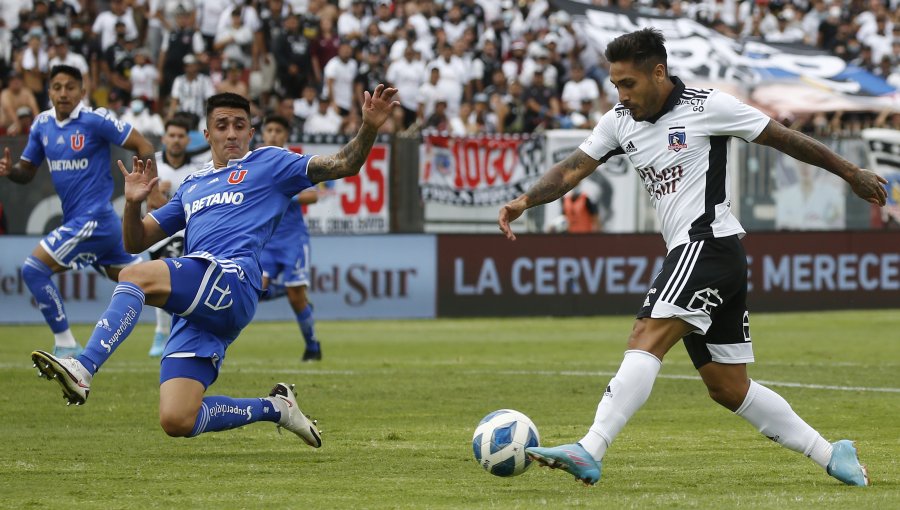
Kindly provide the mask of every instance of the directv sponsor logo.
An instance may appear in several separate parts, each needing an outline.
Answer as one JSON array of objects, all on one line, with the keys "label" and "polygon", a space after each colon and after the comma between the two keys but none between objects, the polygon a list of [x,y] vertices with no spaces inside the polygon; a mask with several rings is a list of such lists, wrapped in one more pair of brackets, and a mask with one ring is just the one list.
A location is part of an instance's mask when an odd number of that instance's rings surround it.
[{"label": "directv sponsor logo", "polygon": [[88,158],[82,158],[75,160],[49,160],[49,166],[51,171],[63,171],[84,170],[88,168],[89,162]]},{"label": "directv sponsor logo", "polygon": [[107,342],[100,340],[100,344],[106,349],[107,353],[110,353],[113,347],[120,339],[123,335],[126,329],[130,327],[138,316],[138,312],[133,308],[129,307],[127,312],[124,315],[119,326]]}]

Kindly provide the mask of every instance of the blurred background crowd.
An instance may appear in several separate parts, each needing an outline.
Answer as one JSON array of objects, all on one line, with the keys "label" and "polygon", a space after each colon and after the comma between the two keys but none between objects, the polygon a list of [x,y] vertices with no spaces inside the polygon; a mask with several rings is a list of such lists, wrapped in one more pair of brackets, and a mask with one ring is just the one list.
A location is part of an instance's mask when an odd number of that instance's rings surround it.
[{"label": "blurred background crowd", "polygon": [[[352,134],[359,128],[361,92],[386,82],[398,88],[402,107],[384,129],[393,132],[433,128],[459,135],[478,133],[527,133],[550,128],[590,128],[617,100],[603,61],[574,26],[570,14],[556,10],[545,0],[98,0],[0,0],[0,78],[0,134],[25,134],[37,112],[49,107],[47,91],[49,69],[62,62],[82,70],[91,107],[106,107],[148,134],[162,134],[164,120],[178,112],[192,114],[202,129],[204,100],[216,92],[233,91],[251,99],[255,120],[274,112],[294,120],[294,137],[302,133]],[[750,38],[772,43],[799,43],[821,48],[884,79],[900,89],[900,0],[595,0],[593,4],[625,10],[688,17],[738,40]],[[884,112],[826,112],[789,119],[792,127],[821,135],[852,134],[872,125],[900,128],[900,113]]]}]

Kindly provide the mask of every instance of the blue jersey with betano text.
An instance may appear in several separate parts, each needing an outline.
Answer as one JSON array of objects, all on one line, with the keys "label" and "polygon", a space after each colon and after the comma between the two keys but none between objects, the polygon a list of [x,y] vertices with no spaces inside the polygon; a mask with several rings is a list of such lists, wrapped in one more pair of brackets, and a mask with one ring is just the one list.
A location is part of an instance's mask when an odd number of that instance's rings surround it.
[{"label": "blue jersey with betano text", "polygon": [[262,283],[259,265],[259,254],[272,235],[287,207],[297,193],[312,186],[306,171],[310,157],[275,147],[264,147],[247,153],[241,160],[231,160],[224,168],[216,169],[210,164],[185,179],[172,199],[163,207],[151,213],[166,234],[171,235],[185,228],[185,253],[237,264],[251,277],[251,281],[258,289]]},{"label": "blue jersey with betano text", "polygon": [[21,158],[38,167],[47,158],[53,184],[62,204],[64,222],[78,216],[112,209],[111,200],[114,185],[111,173],[109,144],[123,145],[132,131],[132,126],[114,117],[104,109],[92,110],[79,104],[67,119],[61,122],[56,119],[55,108],[39,114],[33,123],[28,142]]}]

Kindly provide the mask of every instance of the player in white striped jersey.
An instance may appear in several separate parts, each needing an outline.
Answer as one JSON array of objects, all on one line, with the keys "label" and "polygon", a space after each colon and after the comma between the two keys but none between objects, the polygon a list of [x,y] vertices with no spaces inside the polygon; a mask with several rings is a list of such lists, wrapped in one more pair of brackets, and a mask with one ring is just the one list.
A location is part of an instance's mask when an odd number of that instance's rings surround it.
[{"label": "player in white striped jersey", "polygon": [[748,378],[746,364],[753,361],[746,307],[747,279],[746,257],[739,239],[745,232],[730,211],[729,177],[726,172],[728,138],[735,137],[773,147],[797,159],[823,168],[845,179],[858,196],[874,204],[885,205],[884,179],[851,163],[813,139],[783,126],[721,91],[689,89],[676,77],[668,75],[664,38],[658,30],[648,28],[618,37],[607,47],[606,57],[610,64],[610,80],[619,92],[620,104],[605,114],[589,137],[568,158],[552,167],[530,190],[501,208],[498,221],[501,231],[514,240],[509,224],[528,208],[557,200],[613,155],[625,154],[636,168],[655,206],[668,250],[662,271],[655,279],[634,324],[622,365],[607,387],[588,433],[577,443],[551,448],[528,448],[527,455],[545,466],[564,469],[586,484],[594,484],[600,479],[600,464],[606,450],[630,418],[648,398],[665,354],[681,339],[713,400],[753,424],[765,436],[814,460],[831,475],[849,485],[868,485],[867,471],[859,462],[852,442],[845,440],[830,443],[798,416],[781,396]]},{"label": "player in white striped jersey", "polygon": [[[156,153],[157,173],[159,180],[159,189],[165,196],[167,200],[171,198],[185,179],[200,167],[193,163],[187,151],[191,126],[187,120],[176,116],[165,123],[165,130],[162,140],[165,149]],[[158,242],[149,248],[148,251],[152,260],[180,257],[184,255],[184,230]],[[172,315],[161,308],[156,308],[156,325],[153,342],[148,354],[152,357],[160,357],[164,351],[165,346],[170,334]]]}]

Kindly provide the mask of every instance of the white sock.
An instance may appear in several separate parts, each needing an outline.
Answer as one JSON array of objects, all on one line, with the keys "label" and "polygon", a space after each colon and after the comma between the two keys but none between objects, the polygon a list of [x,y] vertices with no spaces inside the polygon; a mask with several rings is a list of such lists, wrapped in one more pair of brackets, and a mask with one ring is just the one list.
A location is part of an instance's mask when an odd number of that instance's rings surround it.
[{"label": "white sock", "polygon": [[72,348],[77,346],[77,343],[70,329],[66,329],[65,331],[58,333],[54,333],[55,344],[57,347]]},{"label": "white sock", "polygon": [[599,462],[603,457],[608,447],[631,417],[646,401],[650,394],[655,380],[661,367],[661,361],[651,353],[639,350],[628,350],[618,371],[610,382],[597,408],[594,422],[586,436],[578,442]]},{"label": "white sock", "polygon": [[832,445],[795,413],[786,400],[773,391],[751,380],[748,394],[739,409],[734,413],[748,421],[764,435],[789,449],[801,453],[810,458],[825,469],[831,459]]},{"label": "white sock", "polygon": [[171,321],[172,317],[171,314],[160,308],[156,308],[156,326],[155,333],[162,333],[168,335],[171,329]]}]

